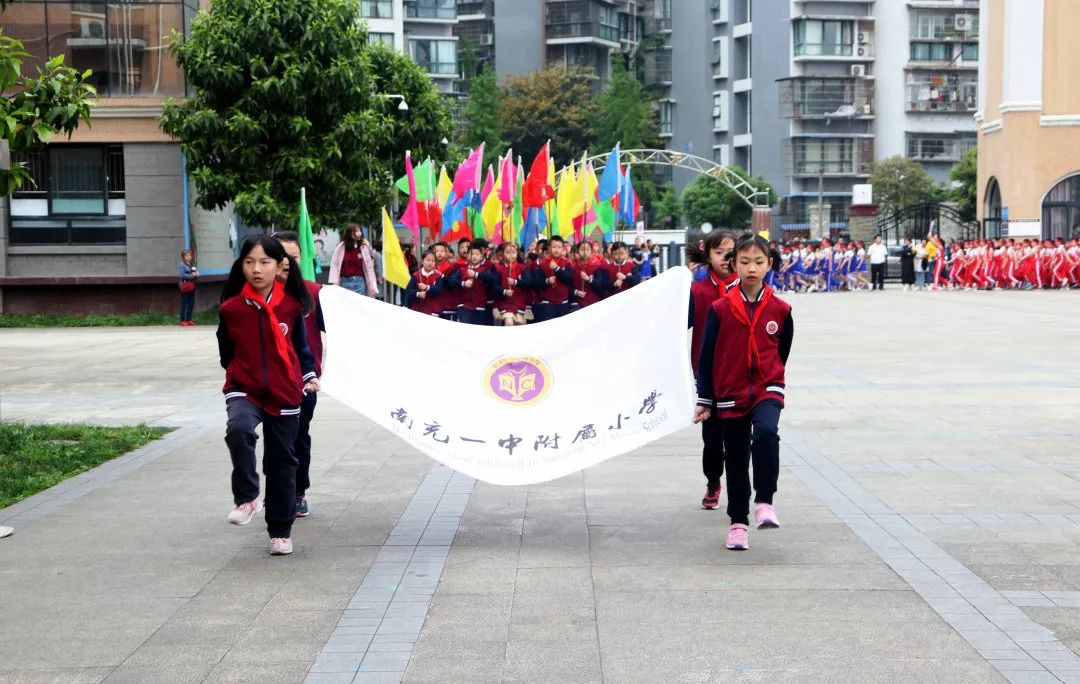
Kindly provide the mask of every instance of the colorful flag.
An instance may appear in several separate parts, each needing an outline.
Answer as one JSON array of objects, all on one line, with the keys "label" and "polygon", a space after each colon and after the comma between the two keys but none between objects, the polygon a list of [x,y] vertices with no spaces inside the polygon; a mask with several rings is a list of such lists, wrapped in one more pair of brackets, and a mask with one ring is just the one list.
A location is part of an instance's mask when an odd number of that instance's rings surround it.
[{"label": "colorful flag", "polygon": [[543,146],[534,159],[527,178],[523,184],[524,206],[528,208],[541,207],[554,196],[554,190],[548,182],[548,176],[549,142]]},{"label": "colorful flag", "polygon": [[387,211],[383,207],[382,212],[383,234],[383,252],[385,267],[384,277],[388,281],[402,288],[407,287],[410,277],[408,267],[395,228]]},{"label": "colorful flag", "polygon": [[480,189],[484,143],[473,150],[467,159],[456,170],[451,190],[460,198],[465,197],[467,192],[472,191],[479,192]]},{"label": "colorful flag", "polygon": [[436,186],[436,199],[437,203],[440,208],[445,208],[452,189],[452,183],[447,173],[445,166],[441,166],[438,182]]},{"label": "colorful flag", "polygon": [[[436,177],[434,163],[428,159],[414,169],[414,175],[415,187],[418,194],[416,198],[418,202],[425,202],[432,201],[436,196]],[[413,195],[407,175],[398,179],[395,184],[398,189],[407,194]]]},{"label": "colorful flag", "polygon": [[407,150],[405,154],[406,174],[408,185],[410,198],[406,208],[401,218],[401,222],[410,229],[413,235],[415,245],[421,245],[419,212],[414,172],[412,164],[410,151]]},{"label": "colorful flag", "polygon": [[483,188],[481,192],[480,201],[482,206],[486,202],[493,190],[495,185],[495,178],[493,169],[491,165],[488,165],[487,173]]},{"label": "colorful flag", "polygon": [[620,150],[617,142],[609,156],[599,183],[599,187],[598,200],[603,201],[610,200],[620,192],[621,179],[619,160]]},{"label": "colorful flag", "polygon": [[511,205],[514,201],[514,197],[517,187],[516,170],[513,163],[512,150],[511,148],[501,162],[499,174],[502,181],[500,191],[500,199],[506,205]]},{"label": "colorful flag", "polygon": [[301,254],[299,266],[301,275],[304,280],[315,281],[315,273],[321,273],[322,271],[315,253],[314,241],[311,223],[306,203],[306,189],[301,187],[301,198],[299,212],[298,237]]}]

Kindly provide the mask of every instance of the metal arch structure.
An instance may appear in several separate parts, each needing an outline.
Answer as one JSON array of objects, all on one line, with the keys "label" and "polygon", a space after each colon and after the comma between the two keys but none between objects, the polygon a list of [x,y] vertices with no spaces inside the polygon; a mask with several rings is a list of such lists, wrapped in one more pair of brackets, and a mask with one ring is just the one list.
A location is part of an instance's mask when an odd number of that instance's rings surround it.
[{"label": "metal arch structure", "polygon": [[[620,150],[619,162],[625,165],[661,165],[684,169],[715,178],[733,191],[752,208],[761,210],[769,209],[767,192],[760,191],[726,166],[720,165],[712,161],[692,154],[671,150],[649,149]],[[594,168],[603,168],[607,163],[611,153],[605,153],[587,158],[583,161],[593,163]]]}]

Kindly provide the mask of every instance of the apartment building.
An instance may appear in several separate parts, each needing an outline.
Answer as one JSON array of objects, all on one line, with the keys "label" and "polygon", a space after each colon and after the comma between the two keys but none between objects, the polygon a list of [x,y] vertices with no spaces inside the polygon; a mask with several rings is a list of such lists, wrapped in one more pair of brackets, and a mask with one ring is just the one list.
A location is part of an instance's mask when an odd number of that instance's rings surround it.
[{"label": "apartment building", "polygon": [[408,54],[423,67],[442,92],[448,94],[456,92],[455,84],[461,79],[458,61],[458,38],[454,34],[454,29],[458,22],[458,0],[360,0],[360,17],[366,22],[369,33],[369,41],[382,42]]}]

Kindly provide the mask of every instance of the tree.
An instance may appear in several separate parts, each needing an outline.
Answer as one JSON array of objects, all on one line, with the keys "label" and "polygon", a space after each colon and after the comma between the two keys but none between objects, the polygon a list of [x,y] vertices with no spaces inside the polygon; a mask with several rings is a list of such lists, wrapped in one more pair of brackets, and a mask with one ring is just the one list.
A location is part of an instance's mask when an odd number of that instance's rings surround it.
[{"label": "tree", "polygon": [[[230,202],[247,223],[266,227],[295,224],[301,187],[306,187],[308,207],[313,224],[336,227],[352,221],[375,220],[379,207],[390,199],[392,168],[400,168],[402,152],[411,148],[415,157],[441,153],[440,138],[449,134],[449,116],[439,94],[419,65],[383,46],[368,46],[356,0],[217,0],[192,22],[188,40],[174,36],[173,50],[195,94],[182,102],[167,102],[161,124],[164,131],[181,142],[201,208],[220,209]],[[390,94],[405,96],[409,112],[400,113]]]},{"label": "tree", "polygon": [[[748,226],[752,216],[752,207],[743,200],[737,193],[715,177],[704,175],[698,177],[687,186],[682,197],[683,218],[693,227],[708,222],[716,228],[722,227],[740,229]],[[744,170],[735,166],[728,166],[730,170],[748,182],[760,191],[768,193],[768,202],[770,206],[777,202],[778,197],[771,185],[761,177],[752,177]]]},{"label": "tree", "polygon": [[469,79],[468,85],[469,97],[463,112],[464,124],[464,133],[461,140],[462,146],[471,149],[485,142],[485,165],[494,163],[507,146],[500,137],[502,126],[500,93],[495,73],[489,70]]},{"label": "tree", "polygon": [[[87,81],[92,71],[80,73],[64,65],[63,54],[49,59],[33,78],[22,75],[22,62],[29,55],[22,42],[4,35],[0,24],[0,92],[15,94],[0,97],[0,140],[6,141],[11,152],[18,157],[48,143],[54,135],[64,133],[70,138],[81,122],[90,125],[90,115],[96,96],[96,89]],[[0,169],[0,195],[9,195],[32,178],[25,163],[15,160],[9,169]],[[0,0],[0,12],[7,9],[8,0]]]},{"label": "tree", "polygon": [[666,183],[659,192],[653,205],[653,213],[655,220],[659,221],[662,226],[673,228],[677,228],[679,223],[679,218],[682,212],[681,203],[672,183]]},{"label": "tree", "polygon": [[606,88],[597,99],[597,110],[594,126],[596,133],[596,149],[603,151],[612,149],[617,142],[625,149],[657,148],[658,128],[656,112],[640,81],[626,68],[621,59],[615,59],[612,63],[611,77]]},{"label": "tree", "polygon": [[902,156],[895,156],[876,163],[869,182],[873,185],[874,200],[879,210],[879,215],[890,215],[905,207],[936,201],[938,197],[934,182],[924,168],[917,162]]},{"label": "tree", "polygon": [[556,67],[518,77],[508,77],[502,88],[502,137],[520,156],[531,157],[550,138],[553,158],[561,165],[579,157],[593,145],[595,138],[591,124],[594,119],[595,101],[590,84],[592,79],[591,72]]},{"label": "tree", "polygon": [[949,189],[948,198],[959,205],[959,210],[965,220],[974,220],[976,215],[978,157],[976,148],[972,148],[964,156],[950,171],[950,178],[956,186]]}]

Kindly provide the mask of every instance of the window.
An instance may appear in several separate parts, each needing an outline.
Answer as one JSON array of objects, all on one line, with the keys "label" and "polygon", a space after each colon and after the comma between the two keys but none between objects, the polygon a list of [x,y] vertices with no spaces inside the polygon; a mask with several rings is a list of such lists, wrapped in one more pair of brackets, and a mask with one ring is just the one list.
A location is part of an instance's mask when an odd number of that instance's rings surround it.
[{"label": "window", "polygon": [[800,20],[794,24],[795,56],[852,56],[854,45],[853,35],[854,27],[854,21],[824,20]]},{"label": "window", "polygon": [[101,97],[146,97],[183,96],[186,92],[185,80],[168,47],[168,36],[172,30],[185,32],[185,5],[178,2],[67,2],[51,0],[46,3],[14,3],[4,14],[4,34],[24,40],[30,56],[22,65],[23,74],[33,74],[48,58],[63,57],[65,64],[79,71],[91,70],[90,80]]},{"label": "window", "polygon": [[410,18],[433,19],[446,19],[451,20],[457,18],[457,7],[456,0],[412,0],[406,4],[406,16]]},{"label": "window", "polygon": [[925,72],[909,72],[906,77],[907,111],[912,112],[968,112],[975,111],[977,104],[978,79],[975,73],[936,72],[927,71]]},{"label": "window", "polygon": [[854,144],[852,139],[796,139],[792,141],[793,147],[793,170],[795,174],[802,175],[822,173],[829,174],[852,174],[854,169]]},{"label": "window", "polygon": [[948,43],[927,43],[917,42],[911,44],[911,61],[929,61],[948,62],[953,60],[953,51],[952,44]]},{"label": "window", "polygon": [[714,131],[727,131],[729,127],[728,121],[729,117],[729,92],[725,91],[713,93],[713,101],[712,118]]},{"label": "window", "polygon": [[672,131],[672,123],[674,103],[667,101],[662,101],[659,103],[660,125],[660,131],[661,135],[671,135]]},{"label": "window", "polygon": [[962,60],[966,62],[972,62],[977,63],[979,58],[979,47],[978,43],[971,43],[967,44],[964,44],[962,50]]},{"label": "window", "polygon": [[432,75],[454,76],[458,75],[457,54],[457,42],[452,40],[426,39],[411,39],[409,42],[410,54],[413,59]]},{"label": "window", "polygon": [[[123,149],[121,145],[83,145],[57,144],[26,155],[13,155],[12,162],[26,163],[34,181],[12,195],[12,214],[10,218],[10,243],[19,245],[52,244],[124,244],[126,240],[126,218],[122,215],[111,215],[108,200],[125,198],[125,183]],[[19,200],[48,200],[41,210],[20,211]]]},{"label": "window", "polygon": [[360,13],[362,18],[393,18],[393,4],[392,0],[361,0],[360,7]]},{"label": "window", "polygon": [[1048,192],[1043,201],[1042,208],[1042,220],[1043,238],[1048,239],[1071,239],[1080,236],[1080,175],[1074,175],[1059,182]]},{"label": "window", "polygon": [[392,48],[395,46],[395,33],[373,32],[368,32],[368,44],[372,45],[379,44],[387,45]]},{"label": "window", "polygon": [[943,40],[970,39],[978,35],[979,27],[979,18],[977,12],[970,13],[950,11],[920,10],[913,10],[910,23],[910,37],[918,39]]},{"label": "window", "polygon": [[655,4],[654,16],[657,24],[657,30],[670,30],[672,27],[672,4],[671,0],[658,0]]}]

